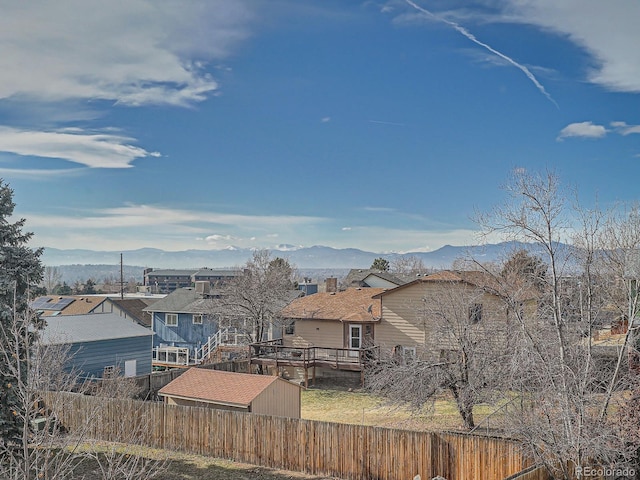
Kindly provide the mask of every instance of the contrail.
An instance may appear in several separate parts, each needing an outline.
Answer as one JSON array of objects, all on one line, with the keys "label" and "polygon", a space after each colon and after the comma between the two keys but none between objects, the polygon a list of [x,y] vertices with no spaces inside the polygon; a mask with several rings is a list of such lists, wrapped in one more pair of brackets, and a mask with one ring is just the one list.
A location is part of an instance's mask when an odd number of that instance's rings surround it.
[{"label": "contrail", "polygon": [[402,123],[392,122],[388,121],[374,120],[369,120],[370,123],[381,124],[385,125],[402,126],[406,126],[406,124]]},{"label": "contrail", "polygon": [[520,64],[511,58],[479,40],[471,33],[463,27],[456,23],[438,16],[426,9],[418,5],[411,0],[405,0],[408,4],[417,10],[433,18],[450,26],[471,41],[503,59],[523,72],[542,94],[559,109],[559,105],[557,103],[546,90],[542,84],[537,79],[526,66]]}]

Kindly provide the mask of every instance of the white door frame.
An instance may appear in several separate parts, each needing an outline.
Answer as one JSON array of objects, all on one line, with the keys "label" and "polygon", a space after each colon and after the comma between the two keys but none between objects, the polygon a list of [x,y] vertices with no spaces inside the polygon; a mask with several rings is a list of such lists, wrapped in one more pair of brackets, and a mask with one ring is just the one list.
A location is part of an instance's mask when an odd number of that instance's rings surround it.
[{"label": "white door frame", "polygon": [[[355,357],[359,355],[359,351],[362,347],[363,335],[363,324],[348,324],[348,348],[351,350],[348,352],[350,357]],[[353,336],[354,330],[357,330],[357,336]],[[354,346],[354,340],[356,340],[357,346],[358,347]]]}]

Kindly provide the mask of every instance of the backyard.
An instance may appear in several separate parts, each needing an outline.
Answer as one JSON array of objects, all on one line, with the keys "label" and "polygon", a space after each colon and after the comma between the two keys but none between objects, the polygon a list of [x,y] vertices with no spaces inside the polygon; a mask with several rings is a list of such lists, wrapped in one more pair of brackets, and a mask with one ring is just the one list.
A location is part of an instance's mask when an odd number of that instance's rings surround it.
[{"label": "backyard", "polygon": [[[388,405],[383,399],[362,391],[354,391],[310,388],[302,391],[302,402],[301,413],[303,419],[332,422],[377,426],[415,430],[460,430],[463,426],[454,401],[446,396],[442,396],[432,406],[417,414],[410,411],[406,408]],[[483,404],[478,406],[474,410],[476,424],[481,424],[481,428],[486,428],[486,423],[481,423],[486,416],[495,410],[496,406]]]},{"label": "backyard", "polygon": [[[138,456],[156,460],[164,465],[160,472],[152,478],[160,480],[329,480],[334,477],[326,477],[307,475],[295,472],[260,467],[253,465],[198,455],[191,455],[148,448],[135,447]],[[93,460],[85,459],[77,468],[70,480],[92,478],[101,478],[99,464]],[[142,478],[149,478],[143,474]]]}]

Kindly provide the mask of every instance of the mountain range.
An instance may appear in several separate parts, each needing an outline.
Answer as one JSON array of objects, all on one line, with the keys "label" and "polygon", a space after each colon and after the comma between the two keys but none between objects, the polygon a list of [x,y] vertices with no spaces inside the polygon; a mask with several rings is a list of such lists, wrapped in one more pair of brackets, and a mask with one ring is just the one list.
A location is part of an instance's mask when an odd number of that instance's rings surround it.
[{"label": "mountain range", "polygon": [[[536,253],[536,246],[517,242],[506,242],[502,243],[468,247],[447,245],[430,252],[382,253],[369,252],[354,248],[338,249],[325,246],[297,247],[289,245],[279,245],[271,249],[272,255],[285,258],[299,269],[334,269],[369,268],[375,258],[381,257],[391,261],[399,257],[408,256],[420,258],[427,268],[451,268],[455,261],[471,257],[484,262],[501,260],[512,250],[523,248]],[[119,265],[121,252],[125,264],[152,268],[195,269],[204,267],[215,268],[225,268],[241,266],[253,255],[253,249],[231,248],[221,250],[202,250],[168,251],[152,248],[123,251],[97,251],[81,249],[70,250],[50,248],[45,248],[42,258],[44,264],[48,266],[79,265]]]}]

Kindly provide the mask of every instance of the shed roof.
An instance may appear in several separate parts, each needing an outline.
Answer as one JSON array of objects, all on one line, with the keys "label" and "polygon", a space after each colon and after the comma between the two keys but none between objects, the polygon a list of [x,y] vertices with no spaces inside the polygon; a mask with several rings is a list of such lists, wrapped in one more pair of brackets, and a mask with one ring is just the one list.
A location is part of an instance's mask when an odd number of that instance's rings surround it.
[{"label": "shed roof", "polygon": [[93,313],[95,314],[57,316],[44,318],[46,325],[40,332],[40,337],[44,344],[64,344],[137,337],[152,336],[153,332],[131,320],[121,317],[117,314],[111,313]]},{"label": "shed roof", "polygon": [[380,302],[374,301],[372,297],[385,291],[381,288],[350,288],[343,291],[332,293],[324,292],[296,299],[281,311],[281,315],[288,318],[303,319],[316,319],[346,321],[379,321],[381,314]]},{"label": "shed roof", "polygon": [[212,403],[218,403],[248,407],[254,399],[260,395],[267,387],[278,381],[285,382],[287,381],[275,376],[238,373],[229,372],[198,368],[191,368],[158,391],[160,395],[194,399]]}]

